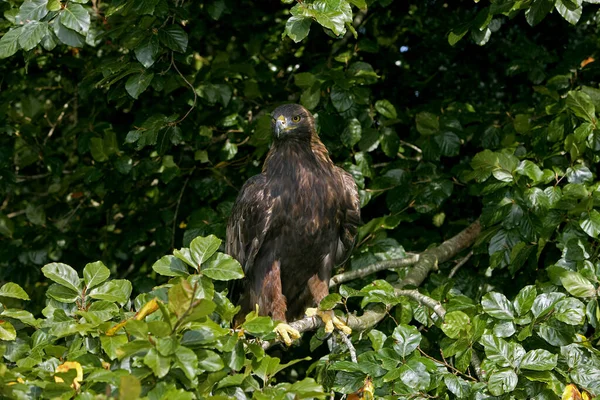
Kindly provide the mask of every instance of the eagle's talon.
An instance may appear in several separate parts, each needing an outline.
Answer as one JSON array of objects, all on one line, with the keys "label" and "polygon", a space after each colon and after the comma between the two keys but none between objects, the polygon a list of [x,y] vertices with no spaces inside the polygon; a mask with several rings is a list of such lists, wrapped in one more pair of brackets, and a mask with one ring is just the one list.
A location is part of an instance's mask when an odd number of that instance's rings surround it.
[{"label": "eagle's talon", "polygon": [[299,331],[289,325],[285,323],[280,323],[274,328],[274,332],[277,334],[278,338],[282,340],[287,346],[291,346],[293,342],[301,337]]},{"label": "eagle's talon", "polygon": [[322,320],[325,325],[325,333],[332,333],[336,327],[340,331],[346,335],[350,335],[352,332],[351,328],[349,327],[335,315],[333,310],[328,310],[322,311],[317,308],[308,308],[306,311],[306,315],[310,317],[313,316],[318,316]]}]

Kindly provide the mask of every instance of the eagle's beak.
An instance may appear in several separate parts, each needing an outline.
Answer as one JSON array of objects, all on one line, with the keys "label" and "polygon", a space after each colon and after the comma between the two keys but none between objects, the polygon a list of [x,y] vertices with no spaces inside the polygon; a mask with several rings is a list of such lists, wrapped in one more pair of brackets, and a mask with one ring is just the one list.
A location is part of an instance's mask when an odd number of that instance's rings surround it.
[{"label": "eagle's beak", "polygon": [[279,138],[282,132],[286,130],[287,126],[287,123],[285,118],[283,115],[279,115],[275,121],[275,127],[274,132],[276,137]]}]

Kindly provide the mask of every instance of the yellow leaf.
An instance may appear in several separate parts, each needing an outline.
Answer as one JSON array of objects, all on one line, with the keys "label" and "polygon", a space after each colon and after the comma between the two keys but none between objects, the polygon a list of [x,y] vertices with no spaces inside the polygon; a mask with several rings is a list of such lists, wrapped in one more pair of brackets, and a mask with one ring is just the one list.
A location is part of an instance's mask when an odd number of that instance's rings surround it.
[{"label": "yellow leaf", "polygon": [[582,398],[581,394],[578,389],[574,384],[570,384],[566,386],[564,391],[562,395],[562,400],[582,400]]},{"label": "yellow leaf", "polygon": [[[72,369],[76,369],[76,376],[73,380],[71,387],[76,390],[78,390],[83,379],[83,371],[80,363],[69,361],[57,366],[55,373],[62,373],[67,372]],[[55,376],[55,382],[60,383],[65,381],[61,377]]]},{"label": "yellow leaf", "polygon": [[128,320],[125,320],[117,324],[111,328],[107,331],[106,330],[106,335],[109,336],[114,336],[120,329],[124,327],[127,321]]},{"label": "yellow leaf", "polygon": [[154,298],[145,304],[135,316],[136,321],[137,320],[143,320],[146,316],[151,314],[159,309],[158,302],[156,298]]}]

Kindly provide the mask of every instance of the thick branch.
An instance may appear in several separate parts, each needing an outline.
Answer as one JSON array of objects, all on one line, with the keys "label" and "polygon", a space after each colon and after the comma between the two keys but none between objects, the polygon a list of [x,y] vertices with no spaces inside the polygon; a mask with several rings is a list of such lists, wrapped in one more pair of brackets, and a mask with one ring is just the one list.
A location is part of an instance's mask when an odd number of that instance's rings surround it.
[{"label": "thick branch", "polygon": [[438,246],[427,250],[421,254],[419,260],[406,276],[402,283],[402,287],[407,286],[411,286],[418,287],[427,277],[430,272],[437,270],[439,264],[449,260],[465,249],[471,246],[479,235],[481,231],[481,226],[479,220],[475,220],[472,224],[455,236],[449,239]]}]

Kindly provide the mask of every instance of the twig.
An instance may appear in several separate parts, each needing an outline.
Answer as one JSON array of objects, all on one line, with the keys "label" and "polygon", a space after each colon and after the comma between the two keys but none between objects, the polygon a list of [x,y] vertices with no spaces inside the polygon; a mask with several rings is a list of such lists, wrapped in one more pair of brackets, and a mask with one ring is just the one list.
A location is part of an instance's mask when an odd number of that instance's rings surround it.
[{"label": "twig", "polygon": [[194,99],[193,103],[191,107],[183,117],[177,121],[172,124],[176,125],[180,123],[187,118],[187,117],[196,106],[197,102],[197,94],[195,88],[179,70],[174,60],[174,52],[171,52],[171,64],[174,68],[176,71],[184,81],[191,89],[194,95]]},{"label": "twig", "polygon": [[5,216],[10,219],[15,217],[26,213],[26,210],[20,210],[8,214]]},{"label": "twig", "polygon": [[473,253],[472,249],[468,254],[459,261],[452,269],[448,276],[450,278],[452,278],[456,273],[470,258],[473,254]]},{"label": "twig", "polygon": [[418,147],[410,143],[406,142],[402,140],[400,140],[400,142],[401,144],[411,148],[417,152],[421,154],[422,154],[422,150]]},{"label": "twig", "polygon": [[185,181],[180,192],[175,211],[173,219],[172,228],[172,237],[171,246],[172,250],[174,248],[175,236],[175,232],[178,213],[183,194],[190,179],[195,169],[195,167],[193,167]]},{"label": "twig", "polygon": [[48,133],[43,143],[45,145],[47,141],[53,134],[56,128],[60,123],[64,117],[69,104],[71,100],[69,101],[63,105],[63,109],[59,115],[55,123],[53,125],[50,121],[46,115],[47,122],[50,124],[51,128]]},{"label": "twig", "polygon": [[446,361],[442,354],[443,361],[438,360],[424,352],[420,347],[416,347],[419,351],[424,357],[429,359],[437,363],[443,364],[445,367],[453,371],[455,374],[460,375],[468,379],[476,382],[478,380],[471,376],[460,371]]},{"label": "twig", "polygon": [[409,290],[405,290],[397,289],[393,292],[398,296],[403,296],[411,298],[420,303],[432,309],[436,315],[443,319],[445,317],[446,311],[439,301],[437,301],[419,292],[415,289]]},{"label": "twig", "polygon": [[334,276],[330,279],[329,286],[331,288],[345,282],[365,277],[380,271],[385,270],[406,267],[416,264],[419,259],[419,254],[409,253],[408,252],[407,257],[400,259],[386,260],[372,264],[367,267],[352,271],[345,272]]},{"label": "twig", "polygon": [[352,343],[346,334],[342,332],[339,332],[343,342],[345,343],[348,348],[352,362],[354,363],[358,363],[356,354],[356,350]]}]

